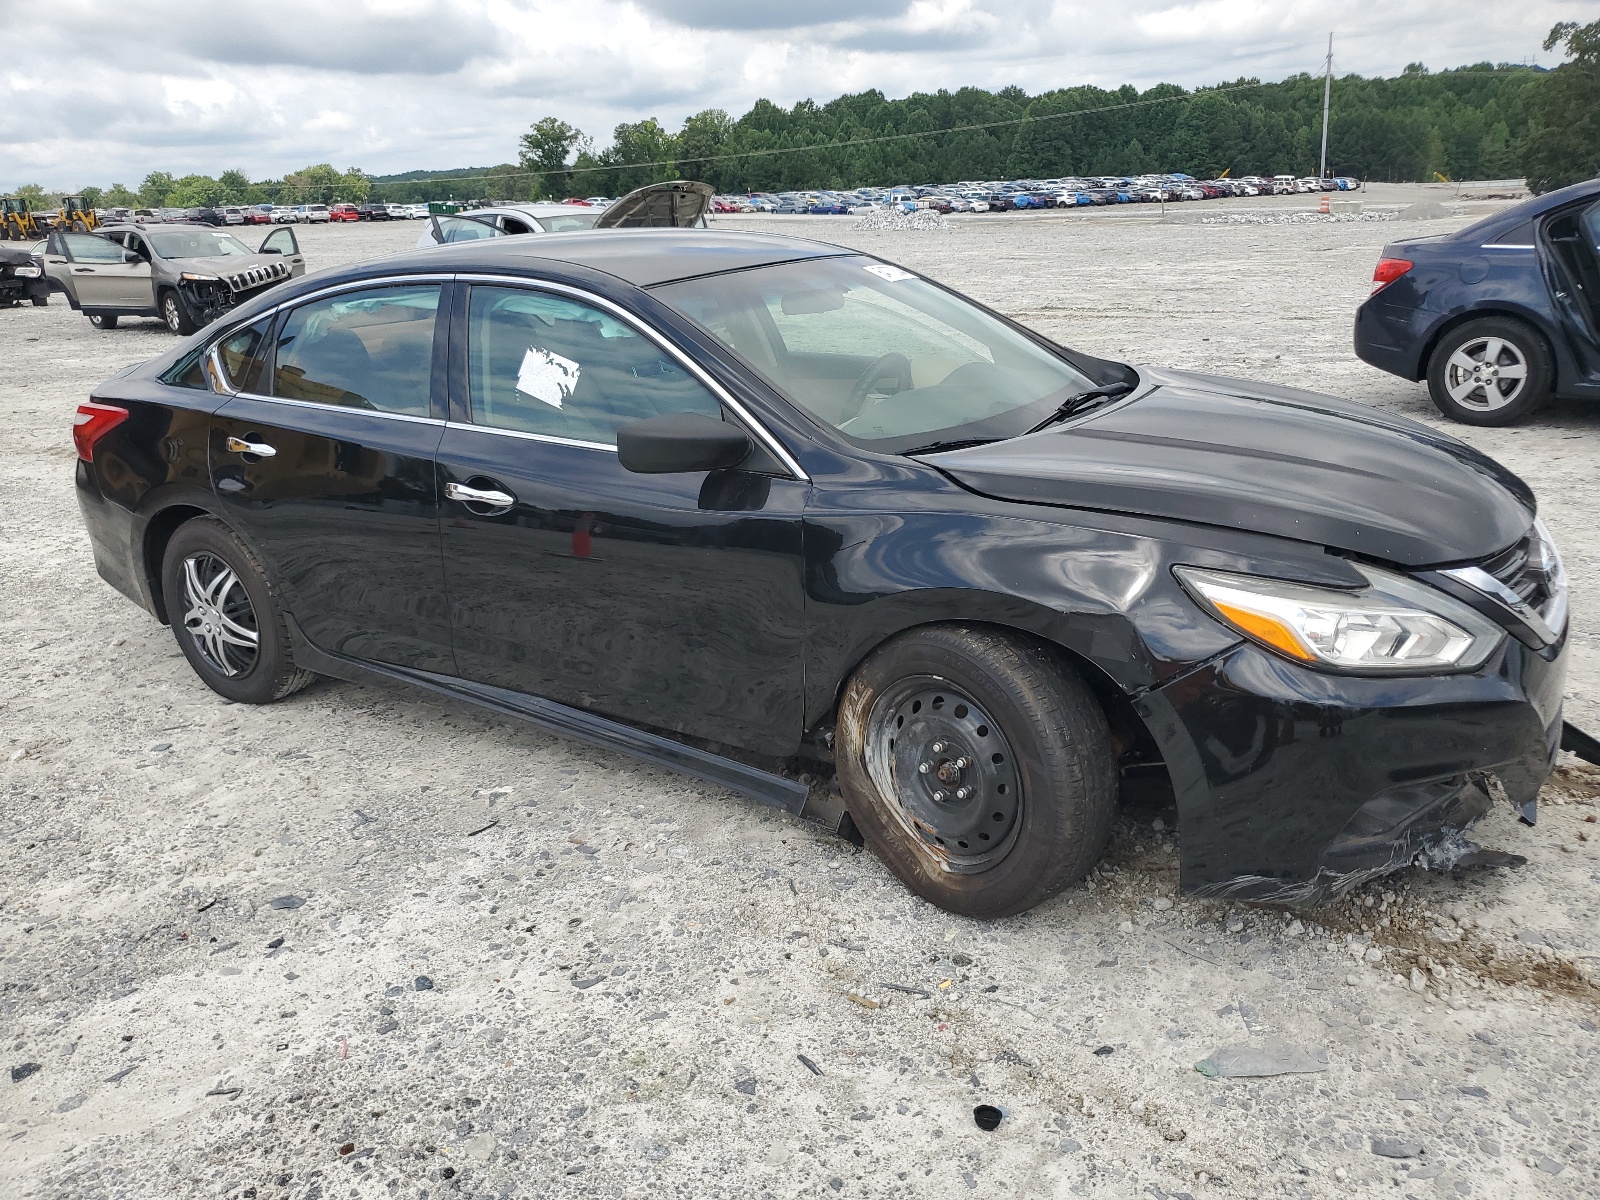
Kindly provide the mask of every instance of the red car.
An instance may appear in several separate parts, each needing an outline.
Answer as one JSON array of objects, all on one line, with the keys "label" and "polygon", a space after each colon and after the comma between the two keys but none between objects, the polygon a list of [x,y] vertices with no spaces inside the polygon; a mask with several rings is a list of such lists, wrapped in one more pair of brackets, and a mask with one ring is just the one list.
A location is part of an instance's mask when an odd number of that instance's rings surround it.
[{"label": "red car", "polygon": [[355,205],[346,203],[332,205],[330,208],[329,219],[334,222],[347,221],[354,222],[360,219],[359,211]]},{"label": "red car", "polygon": [[251,207],[244,209],[244,225],[272,225],[272,216],[271,209],[269,205],[266,209]]}]

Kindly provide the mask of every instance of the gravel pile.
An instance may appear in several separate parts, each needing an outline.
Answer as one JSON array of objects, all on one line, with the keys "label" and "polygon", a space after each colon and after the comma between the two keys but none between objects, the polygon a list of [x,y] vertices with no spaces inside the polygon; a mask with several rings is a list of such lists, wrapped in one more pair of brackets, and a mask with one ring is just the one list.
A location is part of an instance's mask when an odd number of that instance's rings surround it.
[{"label": "gravel pile", "polygon": [[1379,210],[1356,213],[1282,212],[1244,212],[1224,214],[1204,217],[1198,222],[1203,225],[1309,225],[1333,223],[1372,222],[1383,222],[1396,220],[1399,214],[1396,210]]},{"label": "gravel pile", "polygon": [[940,214],[930,210],[920,210],[910,213],[893,210],[885,210],[866,215],[855,222],[852,227],[855,231],[950,231],[954,226]]}]

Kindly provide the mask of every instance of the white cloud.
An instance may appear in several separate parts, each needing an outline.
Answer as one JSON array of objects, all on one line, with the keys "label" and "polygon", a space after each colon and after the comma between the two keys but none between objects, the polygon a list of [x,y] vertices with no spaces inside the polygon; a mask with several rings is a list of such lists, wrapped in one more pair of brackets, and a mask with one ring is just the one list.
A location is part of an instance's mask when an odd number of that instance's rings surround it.
[{"label": "white cloud", "polygon": [[1539,45],[1555,21],[1593,19],[1588,0],[1344,0],[1127,0],[1119,5],[1072,0],[653,0],[289,0],[228,8],[192,0],[123,0],[113,8],[87,0],[34,4],[0,0],[0,28],[12,59],[0,81],[0,189],[31,181],[61,187],[137,181],[151,170],[215,173],[236,166],[261,179],[322,160],[375,172],[485,165],[514,159],[517,136],[535,119],[555,114],[605,142],[615,123],[654,115],[673,128],[695,110],[716,106],[738,115],[760,96],[784,105],[875,87],[892,96],[943,88],[1021,86],[1031,91],[1075,84],[1209,84],[1248,75],[1271,79],[1319,68],[1330,23],[1340,72],[1395,74],[1413,60],[1438,68],[1484,61],[1555,61]]}]

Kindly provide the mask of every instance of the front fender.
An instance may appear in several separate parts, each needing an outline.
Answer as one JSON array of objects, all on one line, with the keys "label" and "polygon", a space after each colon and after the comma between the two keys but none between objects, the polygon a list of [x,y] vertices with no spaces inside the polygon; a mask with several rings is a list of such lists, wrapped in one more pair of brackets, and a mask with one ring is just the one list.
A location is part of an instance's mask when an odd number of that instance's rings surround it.
[{"label": "front fender", "polygon": [[[938,621],[979,621],[1018,629],[1056,644],[1093,665],[1127,695],[1137,695],[1239,644],[1240,637],[1202,612],[1178,586],[1171,567],[1186,564],[1346,585],[1359,582],[1346,563],[1300,543],[1207,530],[1207,545],[1194,544],[1195,527],[1093,514],[1095,526],[993,513],[808,513],[805,534],[807,635],[806,710],[808,727],[827,718],[845,679],[874,648],[905,629]],[[967,495],[969,507],[1020,508],[995,504]]]}]

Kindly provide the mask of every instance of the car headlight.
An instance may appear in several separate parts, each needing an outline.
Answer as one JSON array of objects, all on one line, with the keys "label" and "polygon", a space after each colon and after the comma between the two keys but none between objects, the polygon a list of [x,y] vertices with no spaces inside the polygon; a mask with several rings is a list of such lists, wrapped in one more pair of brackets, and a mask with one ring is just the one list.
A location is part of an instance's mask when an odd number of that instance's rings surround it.
[{"label": "car headlight", "polygon": [[42,273],[42,268],[35,266],[19,266],[14,269],[14,276],[24,278],[38,278]]},{"label": "car headlight", "polygon": [[218,282],[220,277],[214,275],[186,272],[181,273],[181,279],[185,281],[198,282]]},{"label": "car headlight", "polygon": [[1505,631],[1467,605],[1442,592],[1403,575],[1352,562],[1368,581],[1368,587],[1343,590],[1189,567],[1174,568],[1184,586],[1212,615],[1247,637],[1301,664],[1364,673],[1426,673],[1431,671],[1472,669],[1482,664],[1506,638]]}]

